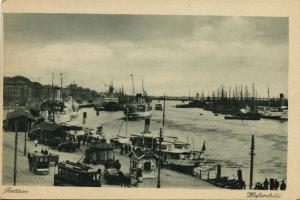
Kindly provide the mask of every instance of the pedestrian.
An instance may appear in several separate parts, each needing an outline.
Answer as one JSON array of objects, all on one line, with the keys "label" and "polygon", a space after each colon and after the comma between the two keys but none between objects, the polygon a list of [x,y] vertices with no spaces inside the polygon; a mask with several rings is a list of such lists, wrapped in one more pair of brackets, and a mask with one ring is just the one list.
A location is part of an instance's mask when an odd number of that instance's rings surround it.
[{"label": "pedestrian", "polygon": [[142,183],[143,181],[142,169],[140,168],[138,168],[137,171],[136,178],[138,183]]},{"label": "pedestrian", "polygon": [[44,152],[47,156],[48,154],[48,150],[46,148]]},{"label": "pedestrian", "polygon": [[123,155],[124,149],[123,145],[122,143],[121,148],[120,154]]},{"label": "pedestrian", "polygon": [[274,190],[274,178],[270,178],[270,190]]},{"label": "pedestrian", "polygon": [[129,145],[125,144],[125,154],[129,153],[128,152],[128,146]]},{"label": "pedestrian", "polygon": [[278,190],[279,186],[279,181],[276,179],[275,178],[274,185],[274,189],[277,190]]},{"label": "pedestrian", "polygon": [[119,171],[121,168],[121,164],[118,159],[117,161],[116,159],[115,166],[114,167]]},{"label": "pedestrian", "polygon": [[254,190],[258,190],[259,188],[258,187],[258,183],[256,182],[254,189]]},{"label": "pedestrian", "polygon": [[264,190],[268,190],[269,186],[269,182],[267,178],[266,177],[263,183],[264,189]]},{"label": "pedestrian", "polygon": [[246,189],[246,184],[244,180],[242,180],[242,189]]},{"label": "pedestrian", "polygon": [[285,190],[286,189],[286,185],[284,181],[284,179],[281,183],[280,188],[280,190]]},{"label": "pedestrian", "polygon": [[259,190],[263,190],[264,189],[262,184],[259,182],[258,183],[258,188]]},{"label": "pedestrian", "polygon": [[34,141],[35,147],[37,147],[38,141],[36,140]]},{"label": "pedestrian", "polygon": [[41,149],[41,153],[44,154],[45,154],[44,149]]},{"label": "pedestrian", "polygon": [[28,156],[29,169],[31,172],[32,170],[31,164],[32,160],[30,153],[28,153],[27,158]]},{"label": "pedestrian", "polygon": [[77,142],[80,149],[80,147],[81,139],[79,138],[78,137]]}]

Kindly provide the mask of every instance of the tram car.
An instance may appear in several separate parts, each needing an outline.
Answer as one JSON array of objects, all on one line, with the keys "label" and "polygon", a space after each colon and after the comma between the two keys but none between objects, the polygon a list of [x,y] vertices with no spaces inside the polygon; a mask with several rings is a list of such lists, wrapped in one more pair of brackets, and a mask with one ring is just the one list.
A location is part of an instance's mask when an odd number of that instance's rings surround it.
[{"label": "tram car", "polygon": [[66,161],[58,163],[58,170],[57,174],[54,175],[54,186],[74,186],[97,187],[101,187],[101,169],[96,169],[81,163],[76,163],[68,161]]},{"label": "tram car", "polygon": [[44,174],[49,174],[50,170],[49,165],[49,155],[40,153],[36,151],[33,153],[28,153],[28,157],[29,167],[30,171],[31,171],[36,174],[41,174],[46,173]]}]

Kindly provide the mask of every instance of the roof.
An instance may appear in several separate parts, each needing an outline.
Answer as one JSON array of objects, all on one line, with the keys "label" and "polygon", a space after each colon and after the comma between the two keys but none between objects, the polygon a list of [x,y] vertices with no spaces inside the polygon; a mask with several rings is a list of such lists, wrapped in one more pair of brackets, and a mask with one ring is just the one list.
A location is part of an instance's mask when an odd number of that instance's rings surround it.
[{"label": "roof", "polygon": [[64,128],[64,127],[65,126],[61,125],[55,123],[43,122],[39,124],[38,123],[37,128],[48,131],[56,131],[56,130]]},{"label": "roof", "polygon": [[159,156],[152,151],[147,150],[143,150],[139,148],[135,150],[133,150],[131,151],[128,156],[131,158],[134,156],[135,158],[139,160],[145,158],[159,158]]},{"label": "roof", "polygon": [[110,150],[114,149],[111,144],[104,142],[97,142],[96,144],[90,147],[90,148],[104,150]]},{"label": "roof", "polygon": [[6,118],[7,120],[20,118],[27,117],[27,119],[32,120],[30,121],[35,121],[35,117],[27,111],[26,111],[23,109],[18,109],[18,110],[8,113],[7,114]]}]

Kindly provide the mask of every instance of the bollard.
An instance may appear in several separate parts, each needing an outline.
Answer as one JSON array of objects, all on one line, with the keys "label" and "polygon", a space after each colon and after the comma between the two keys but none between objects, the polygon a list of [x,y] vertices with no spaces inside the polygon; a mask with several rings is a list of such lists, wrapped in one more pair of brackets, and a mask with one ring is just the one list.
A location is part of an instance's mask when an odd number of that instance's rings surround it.
[{"label": "bollard", "polygon": [[96,114],[98,117],[99,115],[99,111],[97,109]]}]

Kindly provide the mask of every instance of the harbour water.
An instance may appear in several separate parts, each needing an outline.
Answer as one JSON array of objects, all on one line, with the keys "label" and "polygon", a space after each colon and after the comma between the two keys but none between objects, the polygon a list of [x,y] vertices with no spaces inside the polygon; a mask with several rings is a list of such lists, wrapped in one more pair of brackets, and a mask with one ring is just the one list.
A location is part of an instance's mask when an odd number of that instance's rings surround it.
[{"label": "harbour water", "polygon": [[[238,177],[236,172],[239,167],[242,169],[244,179],[247,185],[249,184],[250,147],[251,135],[254,134],[255,138],[254,176],[254,183],[259,181],[261,182],[266,178],[276,178],[281,180],[286,178],[287,162],[287,129],[288,125],[287,121],[284,122],[264,119],[257,121],[224,120],[224,115],[220,115],[216,116],[212,113],[198,108],[193,108],[183,109],[174,107],[179,101],[166,101],[166,117],[164,131],[163,135],[170,136],[175,136],[194,145],[194,150],[200,150],[205,139],[206,142],[207,158],[214,161],[211,165],[215,166],[220,163],[222,167],[222,176],[227,176],[230,178]],[[107,139],[114,137],[118,134],[125,136],[126,132],[125,123],[123,119],[123,112],[109,112],[101,111],[97,117],[95,110],[90,108],[80,109],[78,117],[75,121],[81,124],[83,120],[83,112],[87,112],[87,118],[85,126],[95,128],[100,125],[103,125],[105,134]],[[150,128],[150,132],[159,132],[159,128],[162,126],[162,111],[153,110]],[[127,134],[138,133],[143,131],[144,127],[144,120],[138,121],[129,121]]]}]

